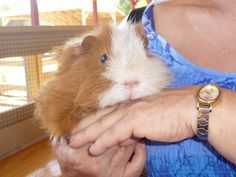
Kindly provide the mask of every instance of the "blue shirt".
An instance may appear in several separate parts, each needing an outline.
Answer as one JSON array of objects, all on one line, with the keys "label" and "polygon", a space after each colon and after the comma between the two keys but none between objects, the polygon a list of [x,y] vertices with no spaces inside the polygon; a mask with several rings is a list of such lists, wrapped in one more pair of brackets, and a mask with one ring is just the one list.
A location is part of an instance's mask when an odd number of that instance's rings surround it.
[{"label": "blue shirt", "polygon": [[[147,158],[146,167],[149,177],[225,177],[236,177],[236,166],[227,160],[216,151],[214,149],[207,141],[202,141],[195,137],[176,143],[164,143],[147,141]],[[161,36],[155,31],[153,16],[153,3],[146,10],[143,15],[142,20],[149,42],[149,46],[150,52],[156,55],[168,65],[175,79],[171,87],[183,87],[189,85],[201,85],[211,83],[217,84],[224,88],[230,89],[236,91],[236,73],[227,73],[200,67],[194,64],[179,53]],[[235,138],[234,134],[231,138]]]}]

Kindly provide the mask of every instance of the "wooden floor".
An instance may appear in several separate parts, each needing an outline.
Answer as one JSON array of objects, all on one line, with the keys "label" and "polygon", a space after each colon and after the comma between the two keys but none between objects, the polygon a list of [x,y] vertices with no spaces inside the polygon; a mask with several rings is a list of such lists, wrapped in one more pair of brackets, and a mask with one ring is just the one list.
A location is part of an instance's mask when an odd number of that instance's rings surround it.
[{"label": "wooden floor", "polygon": [[49,143],[48,140],[43,140],[15,154],[14,155],[0,161],[0,176],[3,177],[24,177],[26,176],[35,170],[41,167],[42,167],[53,158],[53,154]]}]

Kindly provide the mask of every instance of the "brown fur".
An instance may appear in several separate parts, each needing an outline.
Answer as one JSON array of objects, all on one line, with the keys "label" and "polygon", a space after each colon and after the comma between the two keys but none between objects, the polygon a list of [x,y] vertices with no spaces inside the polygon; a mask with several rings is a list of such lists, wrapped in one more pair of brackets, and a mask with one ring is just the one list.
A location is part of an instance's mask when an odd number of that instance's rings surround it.
[{"label": "brown fur", "polygon": [[98,109],[97,97],[104,89],[109,87],[110,82],[101,76],[101,74],[105,69],[104,64],[100,64],[99,57],[104,53],[110,54],[111,39],[109,35],[110,31],[109,27],[105,27],[95,36],[89,36],[85,37],[81,45],[77,47],[68,47],[62,46],[55,49],[56,56],[60,64],[55,76],[46,83],[44,87],[41,88],[36,98],[36,105],[35,116],[42,124],[43,128],[46,128],[49,133],[52,133],[58,136],[62,136],[67,135],[78,121],[82,118],[84,114],[94,111]]}]

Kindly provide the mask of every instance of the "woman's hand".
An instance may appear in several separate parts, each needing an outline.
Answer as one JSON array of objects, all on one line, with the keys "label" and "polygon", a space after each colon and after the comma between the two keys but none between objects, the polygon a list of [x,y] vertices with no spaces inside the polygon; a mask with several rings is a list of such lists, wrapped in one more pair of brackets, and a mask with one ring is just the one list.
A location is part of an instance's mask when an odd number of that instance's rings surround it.
[{"label": "woman's hand", "polygon": [[81,148],[77,149],[71,149],[66,145],[61,144],[54,147],[55,152],[60,165],[61,171],[63,177],[112,177],[139,177],[143,170],[146,158],[145,145],[142,143],[138,143],[137,145],[133,145],[128,147],[121,147],[115,146],[104,153],[103,155],[95,157],[90,155],[88,151],[90,144],[86,145]]},{"label": "woman's hand", "polygon": [[[95,157],[90,154],[88,149],[92,144],[87,144],[82,147],[77,149],[73,149],[69,147],[65,144],[54,144],[53,147],[61,168],[62,174],[63,177],[112,177],[139,177],[143,170],[146,159],[145,143],[139,142],[136,144],[132,144],[131,146],[123,147],[115,146],[107,151],[103,155]],[[81,127],[85,128],[96,120],[88,118],[80,124],[80,128]],[[99,117],[106,113],[112,108],[100,111],[97,115]]]},{"label": "woman's hand", "polygon": [[100,155],[112,147],[118,144],[118,145],[125,146],[130,145],[136,141],[143,138],[156,141],[175,142],[194,136],[194,132],[196,129],[196,119],[197,115],[195,97],[197,86],[193,86],[179,89],[175,89],[166,91],[161,94],[153,96],[127,104],[121,105],[115,108],[110,108],[106,109],[106,114],[101,115],[99,112],[88,119],[84,121],[84,125],[90,119],[97,120],[92,124],[85,128],[81,127],[77,127],[74,131],[70,141],[69,146],[76,148],[80,147],[88,143],[93,143],[89,150],[92,155]]}]

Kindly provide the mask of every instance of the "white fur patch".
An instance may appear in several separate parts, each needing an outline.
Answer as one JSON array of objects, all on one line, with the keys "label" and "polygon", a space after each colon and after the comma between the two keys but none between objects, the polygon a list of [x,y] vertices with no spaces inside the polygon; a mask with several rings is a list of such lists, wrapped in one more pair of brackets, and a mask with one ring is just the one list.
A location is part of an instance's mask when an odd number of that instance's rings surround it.
[{"label": "white fur patch", "polygon": [[[143,41],[139,35],[136,31],[134,25],[129,24],[116,27],[118,26],[112,26],[112,52],[111,59],[108,61],[106,70],[103,74],[104,77],[112,81],[113,82],[113,86],[99,96],[99,102],[101,108],[105,107],[109,105],[113,105],[119,102],[124,101],[128,99],[135,99],[155,94],[160,92],[163,88],[167,87],[171,80],[170,73],[166,65],[157,58],[147,56],[147,53],[144,47]],[[124,86],[124,82],[139,82],[138,86],[131,90]]]},{"label": "white fur patch", "polygon": [[65,47],[71,46],[74,47],[80,46],[82,42],[83,38],[79,37],[75,38],[73,38],[70,40],[66,42]]}]

